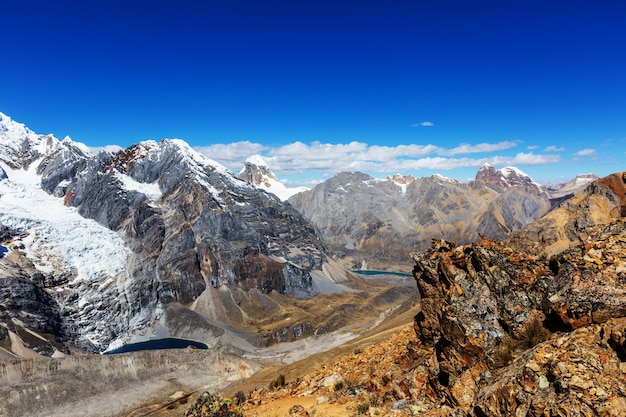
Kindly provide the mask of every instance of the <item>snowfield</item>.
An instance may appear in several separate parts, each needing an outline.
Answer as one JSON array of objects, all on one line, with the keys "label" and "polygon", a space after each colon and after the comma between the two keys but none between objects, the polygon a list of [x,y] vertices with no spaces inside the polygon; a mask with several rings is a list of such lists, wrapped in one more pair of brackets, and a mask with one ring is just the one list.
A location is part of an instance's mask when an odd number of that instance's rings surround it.
[{"label": "snowfield", "polygon": [[0,223],[28,234],[22,241],[30,259],[34,261],[37,268],[45,274],[60,268],[64,271],[73,273],[74,281],[93,281],[122,273],[130,254],[121,236],[92,220],[84,218],[72,207],[65,206],[62,199],[48,194],[40,188],[40,177],[34,172],[39,161],[34,161],[28,170],[14,170],[4,164],[0,165],[6,172],[8,178],[0,181]]}]

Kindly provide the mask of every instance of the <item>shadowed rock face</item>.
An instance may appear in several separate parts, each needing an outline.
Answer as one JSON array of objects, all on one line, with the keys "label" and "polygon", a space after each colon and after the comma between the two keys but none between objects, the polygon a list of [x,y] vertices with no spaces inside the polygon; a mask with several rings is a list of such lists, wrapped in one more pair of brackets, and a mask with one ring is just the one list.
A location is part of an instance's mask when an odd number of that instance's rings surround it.
[{"label": "shadowed rock face", "polygon": [[626,223],[620,221],[591,231],[589,242],[549,259],[529,257],[489,240],[459,248],[448,242],[436,240],[428,251],[411,255],[416,263],[414,273],[421,298],[421,311],[415,316],[415,329],[418,339],[409,349],[415,359],[414,371],[428,369],[427,376],[411,379],[415,400],[436,415],[483,416],[531,415],[623,415],[626,411],[626,381],[622,376],[624,353],[624,329],[626,325],[626,292],[623,287],[626,267]]}]

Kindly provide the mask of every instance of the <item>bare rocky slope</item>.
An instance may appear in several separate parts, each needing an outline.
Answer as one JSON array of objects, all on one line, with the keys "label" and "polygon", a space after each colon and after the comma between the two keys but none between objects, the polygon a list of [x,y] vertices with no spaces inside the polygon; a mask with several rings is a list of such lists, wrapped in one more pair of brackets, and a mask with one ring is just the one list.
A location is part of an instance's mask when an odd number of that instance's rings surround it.
[{"label": "bare rocky slope", "polygon": [[293,195],[288,201],[316,226],[324,240],[339,256],[345,255],[344,263],[357,268],[392,268],[399,265],[408,266],[402,259],[409,259],[409,250],[426,249],[431,238],[443,238],[462,243],[477,241],[483,235],[496,239],[503,239],[509,233],[520,229],[551,210],[550,199],[545,190],[520,171],[512,168],[497,170],[487,164],[478,171],[476,181],[465,184],[436,175],[425,178],[399,177],[377,180],[364,173],[341,173],[310,190]]},{"label": "bare rocky slope", "polygon": [[505,243],[527,253],[546,256],[554,254],[586,242],[589,236],[588,229],[593,226],[606,224],[616,219],[626,217],[626,178],[623,173],[616,173],[600,179],[588,184],[585,189],[566,201],[542,218],[525,228],[508,236]]}]

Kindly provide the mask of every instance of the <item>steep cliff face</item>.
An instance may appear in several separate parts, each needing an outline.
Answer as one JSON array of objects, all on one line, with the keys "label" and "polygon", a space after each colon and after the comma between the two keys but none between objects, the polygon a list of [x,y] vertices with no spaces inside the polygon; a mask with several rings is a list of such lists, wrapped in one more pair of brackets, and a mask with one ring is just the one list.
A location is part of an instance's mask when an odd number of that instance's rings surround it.
[{"label": "steep cliff face", "polygon": [[478,240],[481,234],[496,239],[502,239],[509,233],[519,229],[545,214],[550,208],[549,196],[531,180],[516,171],[511,171],[518,174],[509,176],[509,182],[497,186],[486,184],[483,178],[467,184],[437,176],[399,181],[393,178],[377,180],[363,173],[341,173],[311,190],[290,197],[289,202],[317,227],[325,240],[337,251],[354,251],[361,253],[360,258],[369,260],[369,264],[384,263],[383,259],[401,258],[407,247],[426,249],[431,237],[443,238],[465,243]]},{"label": "steep cliff face", "polygon": [[[10,252],[13,262],[31,265],[31,270],[18,277],[6,271],[5,287],[23,292],[42,291],[58,308],[63,336],[79,347],[99,351],[128,339],[139,331],[148,336],[152,327],[162,333],[169,334],[165,312],[171,307],[181,305],[196,313],[199,322],[205,320],[229,326],[232,309],[243,310],[232,302],[232,291],[258,293],[243,314],[254,315],[265,294],[273,292],[288,294],[297,298],[310,298],[318,292],[317,278],[333,282],[346,280],[345,272],[329,267],[326,251],[310,224],[295,210],[275,197],[237,178],[222,166],[198,154],[182,141],[171,140],[143,142],[116,153],[90,154],[87,148],[70,140],[38,135],[3,115],[0,121],[0,159],[5,177],[0,183],[0,199],[5,209],[0,216],[0,222],[16,231],[1,242]],[[43,289],[39,281],[50,284]]]}]

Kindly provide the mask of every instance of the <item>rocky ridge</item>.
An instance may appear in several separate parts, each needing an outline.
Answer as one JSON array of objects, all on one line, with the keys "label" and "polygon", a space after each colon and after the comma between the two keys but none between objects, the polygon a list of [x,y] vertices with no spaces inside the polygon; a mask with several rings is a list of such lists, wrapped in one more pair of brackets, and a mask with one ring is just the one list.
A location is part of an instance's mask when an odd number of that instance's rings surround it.
[{"label": "rocky ridge", "polygon": [[622,173],[616,173],[589,183],[585,188],[540,219],[522,230],[513,233],[506,238],[506,244],[524,252],[535,255],[551,255],[586,242],[590,232],[596,226],[606,224],[626,216],[626,175]]},{"label": "rocky ridge", "polygon": [[591,183],[599,179],[599,177],[592,173],[587,173],[585,174],[580,174],[571,180],[564,183],[557,184],[551,185],[553,184],[546,185],[546,189],[553,200],[560,201],[569,197],[571,197]]},{"label": "rocky ridge", "polygon": [[[337,253],[344,263],[357,268],[369,269],[398,267],[398,259],[409,259],[407,248],[426,249],[431,237],[443,238],[463,243],[476,241],[483,235],[496,239],[503,239],[511,232],[522,228],[550,210],[550,198],[543,189],[518,170],[509,169],[506,183],[495,182],[485,175],[484,166],[475,181],[465,184],[436,175],[425,178],[405,178],[401,181],[395,177],[384,180],[377,180],[367,174],[343,172],[308,191],[295,194],[288,201],[316,226],[325,242]],[[492,167],[490,171],[500,179],[506,178]]]}]

